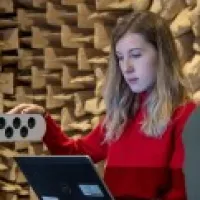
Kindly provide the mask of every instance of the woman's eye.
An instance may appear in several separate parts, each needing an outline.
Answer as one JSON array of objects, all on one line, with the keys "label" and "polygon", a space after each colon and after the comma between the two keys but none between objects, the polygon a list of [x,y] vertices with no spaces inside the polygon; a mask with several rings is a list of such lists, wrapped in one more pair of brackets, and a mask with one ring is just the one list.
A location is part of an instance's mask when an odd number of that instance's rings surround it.
[{"label": "woman's eye", "polygon": [[136,58],[142,57],[141,56],[141,54],[137,53],[139,54],[131,54],[131,57]]}]

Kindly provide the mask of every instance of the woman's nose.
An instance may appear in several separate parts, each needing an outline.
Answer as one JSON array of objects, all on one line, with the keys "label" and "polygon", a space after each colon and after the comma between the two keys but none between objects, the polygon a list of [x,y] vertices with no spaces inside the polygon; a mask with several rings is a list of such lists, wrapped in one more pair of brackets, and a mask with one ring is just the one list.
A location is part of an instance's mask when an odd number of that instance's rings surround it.
[{"label": "woman's nose", "polygon": [[125,63],[124,64],[125,72],[129,73],[127,72],[133,72],[134,71],[134,67],[133,64],[130,60],[131,59],[127,59]]}]

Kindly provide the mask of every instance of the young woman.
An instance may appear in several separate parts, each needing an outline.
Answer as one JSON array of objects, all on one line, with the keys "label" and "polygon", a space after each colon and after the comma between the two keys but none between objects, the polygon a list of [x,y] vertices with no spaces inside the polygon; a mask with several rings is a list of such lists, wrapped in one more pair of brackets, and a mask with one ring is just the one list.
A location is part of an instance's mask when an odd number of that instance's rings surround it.
[{"label": "young woman", "polygon": [[181,136],[186,120],[194,109],[195,105],[190,99],[187,91],[186,84],[181,73],[181,69],[173,38],[167,23],[160,17],[153,13],[145,11],[146,12],[134,12],[120,19],[113,31],[111,43],[111,49],[109,66],[104,95],[107,110],[105,118],[100,122],[98,126],[87,135],[75,140],[64,134],[48,113],[46,113],[44,108],[40,106],[32,104],[23,104],[19,105],[8,112],[9,114],[20,113],[39,113],[44,115],[47,125],[47,130],[43,140],[52,154],[85,154],[90,155],[94,162],[105,160],[105,172],[104,179],[110,190],[117,200],[128,199],[132,200],[139,199],[153,200],[157,199],[162,200],[186,200],[184,176],[182,171],[182,167],[184,156],[184,151]]}]

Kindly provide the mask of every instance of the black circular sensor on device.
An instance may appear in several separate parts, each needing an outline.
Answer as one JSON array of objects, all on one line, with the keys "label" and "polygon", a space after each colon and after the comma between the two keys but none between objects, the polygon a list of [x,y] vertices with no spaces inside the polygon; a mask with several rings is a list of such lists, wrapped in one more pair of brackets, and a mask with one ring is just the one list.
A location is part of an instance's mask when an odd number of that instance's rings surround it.
[{"label": "black circular sensor on device", "polygon": [[16,130],[17,129],[20,127],[21,124],[21,121],[19,117],[15,117],[13,120],[13,126]]},{"label": "black circular sensor on device", "polygon": [[0,117],[0,129],[4,129],[6,124],[6,120],[2,117]]},{"label": "black circular sensor on device", "polygon": [[5,135],[7,138],[11,138],[13,135],[13,128],[9,126],[9,128],[8,126],[5,130]]},{"label": "black circular sensor on device", "polygon": [[31,129],[35,127],[36,121],[33,117],[30,117],[28,120],[28,127]]},{"label": "black circular sensor on device", "polygon": [[20,133],[21,137],[27,137],[28,133],[28,128],[24,126],[20,129]]}]

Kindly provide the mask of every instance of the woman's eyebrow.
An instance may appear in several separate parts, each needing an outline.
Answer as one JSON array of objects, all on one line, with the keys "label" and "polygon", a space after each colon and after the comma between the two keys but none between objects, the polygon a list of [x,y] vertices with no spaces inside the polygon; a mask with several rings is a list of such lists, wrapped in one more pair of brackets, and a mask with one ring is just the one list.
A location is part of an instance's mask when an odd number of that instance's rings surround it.
[{"label": "woman's eyebrow", "polygon": [[133,48],[128,51],[130,53],[136,50],[142,50],[142,48]]},{"label": "woman's eyebrow", "polygon": [[[140,47],[136,48],[132,48],[128,50],[128,53],[130,53],[137,50],[142,50],[142,48],[138,48]],[[121,55],[122,55],[122,53],[118,51],[116,51],[116,54]]]}]

